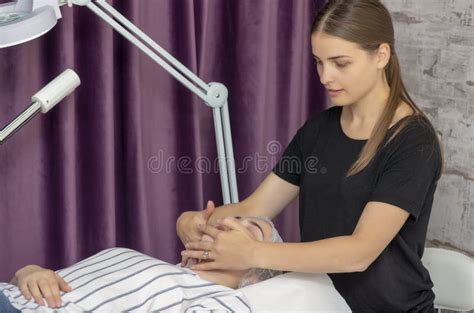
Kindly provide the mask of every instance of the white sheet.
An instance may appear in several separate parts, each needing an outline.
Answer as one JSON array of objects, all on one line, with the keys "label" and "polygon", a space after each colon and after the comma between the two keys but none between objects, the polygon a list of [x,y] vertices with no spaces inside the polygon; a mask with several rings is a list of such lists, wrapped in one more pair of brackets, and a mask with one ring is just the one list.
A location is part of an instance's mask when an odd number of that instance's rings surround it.
[{"label": "white sheet", "polygon": [[73,290],[62,294],[62,307],[56,310],[37,305],[34,301],[25,299],[17,287],[6,283],[0,283],[0,290],[8,299],[12,305],[23,312],[63,313],[76,312],[118,312],[122,311],[133,312],[152,312],[156,311],[169,313],[226,311],[243,312],[249,312],[250,309],[245,298],[240,291],[212,283],[202,279],[192,271],[159,260],[130,249],[120,248],[114,248],[105,250],[70,267],[57,272],[69,283]]},{"label": "white sheet", "polygon": [[[191,312],[195,310],[201,312],[220,311],[248,311],[248,303],[254,312],[351,312],[344,300],[335,289],[329,277],[323,274],[287,273],[253,285],[236,290],[213,284],[201,279],[189,270],[163,262],[129,249],[113,248],[101,252],[81,262],[58,272],[70,283],[74,290],[62,296],[63,307],[56,312],[66,312],[89,311],[95,308],[112,312],[134,307],[140,312],[151,311],[161,308],[167,308],[164,312]],[[38,307],[34,302],[24,299],[16,286],[0,283],[0,291],[4,293],[16,307],[25,311],[46,312],[54,312],[46,307]]]},{"label": "white sheet", "polygon": [[246,297],[252,307],[252,311],[260,313],[269,312],[275,313],[280,312],[351,312],[350,308],[342,297],[335,288],[330,278],[325,274],[314,274],[290,272],[259,283],[239,289]]}]

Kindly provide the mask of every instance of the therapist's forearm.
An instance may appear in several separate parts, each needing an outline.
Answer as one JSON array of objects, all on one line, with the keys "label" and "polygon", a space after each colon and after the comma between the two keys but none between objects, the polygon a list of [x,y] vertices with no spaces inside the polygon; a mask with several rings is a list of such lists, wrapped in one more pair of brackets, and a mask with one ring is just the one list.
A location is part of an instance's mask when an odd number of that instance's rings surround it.
[{"label": "therapist's forearm", "polygon": [[253,255],[255,266],[259,268],[267,268],[276,270],[321,273],[333,273],[356,272],[364,271],[368,265],[368,258],[364,248],[360,241],[355,236],[340,236],[317,241],[304,243],[258,243]]}]

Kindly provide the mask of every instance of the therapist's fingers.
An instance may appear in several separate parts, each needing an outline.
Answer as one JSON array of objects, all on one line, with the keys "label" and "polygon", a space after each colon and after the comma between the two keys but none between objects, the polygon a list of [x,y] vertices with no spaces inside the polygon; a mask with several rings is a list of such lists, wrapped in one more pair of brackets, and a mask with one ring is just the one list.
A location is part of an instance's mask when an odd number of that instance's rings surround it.
[{"label": "therapist's fingers", "polygon": [[190,258],[191,257],[183,256],[182,255],[181,266],[184,267],[187,265],[188,261]]},{"label": "therapist's fingers", "polygon": [[191,262],[191,265],[199,262],[199,260],[195,258],[193,258],[182,256],[181,266],[184,267],[188,265],[188,262]]},{"label": "therapist's fingers", "polygon": [[219,263],[214,261],[209,261],[211,262],[201,262],[203,263],[194,264],[191,268],[191,270],[205,271],[214,270],[218,270],[223,268],[220,265],[219,267]]},{"label": "therapist's fingers", "polygon": [[207,223],[210,217],[213,213],[215,209],[215,206],[213,201],[209,200],[207,203],[206,209],[201,213],[203,213],[203,217]]},{"label": "therapist's fingers", "polygon": [[232,230],[238,230],[242,231],[247,232],[247,229],[241,222],[234,218],[230,217],[226,217],[220,221],[220,225],[230,228]]},{"label": "therapist's fingers", "polygon": [[210,236],[214,239],[217,239],[218,235],[222,231],[217,228],[213,226],[208,224],[204,225],[200,224],[202,225],[198,225],[198,227],[199,231]]},{"label": "therapist's fingers", "polygon": [[32,281],[27,283],[29,289],[32,295],[32,296],[37,304],[42,305],[44,306],[45,304],[43,300],[43,297],[39,288],[36,282],[34,281]]},{"label": "therapist's fingers", "polygon": [[197,242],[190,242],[185,245],[187,251],[188,250],[200,250],[202,251],[209,250],[207,251],[212,250],[214,244],[213,242],[205,241],[201,241]]},{"label": "therapist's fingers", "polygon": [[203,258],[203,253],[205,253],[201,250],[185,250],[181,252],[181,255],[184,257],[193,258],[203,260],[207,260],[212,259],[212,252],[208,250],[208,254],[206,258]]}]

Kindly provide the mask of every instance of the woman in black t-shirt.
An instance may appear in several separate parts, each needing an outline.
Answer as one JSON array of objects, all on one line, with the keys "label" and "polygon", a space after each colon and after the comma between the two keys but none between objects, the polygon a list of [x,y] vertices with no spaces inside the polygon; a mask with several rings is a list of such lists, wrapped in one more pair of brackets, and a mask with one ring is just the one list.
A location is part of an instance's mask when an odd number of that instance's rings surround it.
[{"label": "woman in black t-shirt", "polygon": [[[401,79],[400,68],[394,45],[394,31],[390,14],[378,0],[337,0],[328,2],[313,22],[311,33],[312,50],[321,82],[327,89],[334,106],[310,118],[291,141],[278,165],[249,197],[237,204],[226,205],[215,209],[211,202],[203,212],[184,212],[177,221],[178,234],[188,250],[182,252],[183,258],[199,258],[208,261],[195,265],[196,270],[265,268],[288,271],[328,273],[336,288],[354,312],[433,312],[434,295],[429,274],[421,262],[433,197],[441,171],[442,158],[438,139],[430,122],[409,96]],[[274,218],[299,195],[301,243],[284,243],[274,244],[257,242],[230,217],[260,215]],[[213,236],[214,242],[198,242],[203,233]],[[216,222],[233,230],[225,233],[214,226]]]}]

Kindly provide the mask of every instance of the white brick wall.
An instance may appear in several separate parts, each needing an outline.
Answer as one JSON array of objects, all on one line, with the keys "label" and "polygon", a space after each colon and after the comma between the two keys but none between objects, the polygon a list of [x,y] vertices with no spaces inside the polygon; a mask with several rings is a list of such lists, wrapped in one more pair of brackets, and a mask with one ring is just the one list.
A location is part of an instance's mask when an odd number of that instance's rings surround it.
[{"label": "white brick wall", "polygon": [[400,59],[404,80],[410,93],[416,102],[430,118],[442,140],[445,153],[445,171],[439,183],[434,203],[427,239],[463,250],[469,254],[474,255],[474,133],[474,0],[381,0],[391,12],[394,20],[396,36],[396,50]]}]

